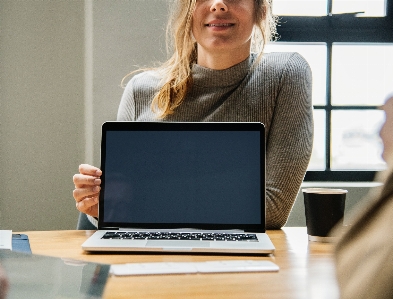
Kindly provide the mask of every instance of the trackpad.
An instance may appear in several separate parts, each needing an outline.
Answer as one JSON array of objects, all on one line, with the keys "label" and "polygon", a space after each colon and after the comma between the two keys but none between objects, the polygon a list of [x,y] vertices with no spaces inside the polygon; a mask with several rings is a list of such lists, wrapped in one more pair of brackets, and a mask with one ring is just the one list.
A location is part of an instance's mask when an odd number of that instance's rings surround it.
[{"label": "trackpad", "polygon": [[191,248],[200,247],[198,248],[205,247],[210,247],[210,242],[196,241],[188,240],[190,241],[176,240],[148,240],[146,244],[146,247],[158,247],[179,248]]}]

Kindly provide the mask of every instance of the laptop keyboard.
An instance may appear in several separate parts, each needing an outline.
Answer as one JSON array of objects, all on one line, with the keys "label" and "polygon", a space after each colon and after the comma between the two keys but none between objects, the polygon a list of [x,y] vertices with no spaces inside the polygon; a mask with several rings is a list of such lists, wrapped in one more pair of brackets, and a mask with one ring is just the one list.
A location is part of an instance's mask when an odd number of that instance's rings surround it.
[{"label": "laptop keyboard", "polygon": [[233,241],[258,242],[257,234],[233,233],[186,233],[180,232],[176,233],[170,232],[131,232],[128,231],[124,232],[106,232],[102,239],[116,239],[153,240],[189,240],[212,241]]}]

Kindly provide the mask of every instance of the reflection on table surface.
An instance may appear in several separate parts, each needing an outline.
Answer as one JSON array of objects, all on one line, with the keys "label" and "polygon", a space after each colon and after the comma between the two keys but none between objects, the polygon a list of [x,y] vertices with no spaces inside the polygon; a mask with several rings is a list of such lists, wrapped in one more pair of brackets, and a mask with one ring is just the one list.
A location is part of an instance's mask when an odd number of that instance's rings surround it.
[{"label": "reflection on table surface", "polygon": [[108,276],[110,266],[64,258],[59,258],[13,252],[8,250],[0,250],[0,262],[9,282],[10,287],[6,299],[16,299],[27,298],[31,299],[56,298],[101,298]]}]

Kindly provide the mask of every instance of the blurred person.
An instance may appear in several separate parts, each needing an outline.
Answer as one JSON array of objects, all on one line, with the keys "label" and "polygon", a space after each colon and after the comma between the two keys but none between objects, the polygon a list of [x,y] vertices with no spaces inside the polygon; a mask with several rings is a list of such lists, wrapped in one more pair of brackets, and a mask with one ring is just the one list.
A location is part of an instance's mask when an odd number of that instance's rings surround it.
[{"label": "blurred person", "polygon": [[387,164],[387,170],[380,174],[376,181],[383,181],[383,186],[377,190],[373,190],[369,195],[371,199],[368,203],[353,214],[350,226],[347,231],[343,233],[338,242],[335,249],[335,256],[337,279],[340,291],[340,298],[345,299],[370,299],[393,298],[393,237],[392,233],[393,221],[393,93],[387,100],[383,106],[386,118],[384,123],[380,131],[380,136],[383,142],[383,152],[382,156]]},{"label": "blurred person", "polygon": [[6,274],[1,265],[0,263],[0,299],[3,299],[7,298],[7,295],[9,287],[9,282]]},{"label": "blurred person", "polygon": [[[311,70],[304,58],[297,53],[263,53],[264,47],[276,34],[276,19],[271,12],[271,0],[178,0],[174,2],[172,17],[169,21],[168,37],[173,49],[173,56],[158,68],[148,69],[132,77],[126,86],[118,110],[117,121],[219,122],[262,122],[266,129],[266,183],[266,221],[267,229],[279,229],[286,223],[307,169],[312,150],[313,136],[313,122],[311,94]],[[88,215],[89,220],[96,225],[96,218],[98,214],[98,202],[101,170],[91,165],[82,164],[73,179],[75,186],[73,194],[78,211]]]}]

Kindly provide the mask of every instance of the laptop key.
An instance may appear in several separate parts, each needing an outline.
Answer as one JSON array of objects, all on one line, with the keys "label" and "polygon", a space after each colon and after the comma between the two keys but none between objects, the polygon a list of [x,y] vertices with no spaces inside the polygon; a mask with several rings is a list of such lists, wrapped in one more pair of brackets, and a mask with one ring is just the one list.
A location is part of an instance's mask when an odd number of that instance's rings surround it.
[{"label": "laptop key", "polygon": [[121,239],[121,236],[118,234],[114,232],[106,232],[104,236],[103,235],[102,239]]},{"label": "laptop key", "polygon": [[182,233],[180,237],[181,240],[189,240],[191,236],[190,235],[189,233]]},{"label": "laptop key", "polygon": [[248,241],[257,242],[258,240],[256,235],[254,234],[246,234],[246,235],[242,237],[241,241]]},{"label": "laptop key", "polygon": [[215,238],[214,234],[208,233],[204,234],[202,234],[202,240],[214,240],[214,236]]},{"label": "laptop key", "polygon": [[162,234],[158,232],[156,233],[151,233],[149,237],[146,238],[148,239],[162,239]]},{"label": "laptop key", "polygon": [[130,233],[130,237],[133,239],[145,239],[149,237],[150,235],[150,233],[146,233],[136,232],[137,233],[133,233],[132,236]]},{"label": "laptop key", "polygon": [[181,238],[181,234],[179,233],[171,233],[170,236],[170,240],[180,240]]},{"label": "laptop key", "polygon": [[190,236],[190,240],[200,240],[202,235],[201,233],[191,233]]}]

